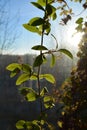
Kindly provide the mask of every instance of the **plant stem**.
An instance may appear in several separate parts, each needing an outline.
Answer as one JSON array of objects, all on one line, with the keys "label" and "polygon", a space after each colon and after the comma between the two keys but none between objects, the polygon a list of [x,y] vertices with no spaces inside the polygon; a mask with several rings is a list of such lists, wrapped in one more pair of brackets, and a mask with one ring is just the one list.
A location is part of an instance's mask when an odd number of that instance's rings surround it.
[{"label": "plant stem", "polygon": [[[38,68],[38,73],[37,71],[38,76],[37,83],[38,87],[38,91],[39,97],[40,97],[41,88],[39,74],[40,76],[41,68],[41,64]],[[42,29],[41,42],[41,46],[43,46],[44,33],[44,24],[42,25]],[[40,112],[41,114],[43,110],[42,105],[42,99],[40,98]],[[46,3],[44,16],[43,18],[45,22],[46,17],[46,13],[47,1],[49,0],[46,0]],[[42,55],[42,49],[40,52],[40,55]]]}]

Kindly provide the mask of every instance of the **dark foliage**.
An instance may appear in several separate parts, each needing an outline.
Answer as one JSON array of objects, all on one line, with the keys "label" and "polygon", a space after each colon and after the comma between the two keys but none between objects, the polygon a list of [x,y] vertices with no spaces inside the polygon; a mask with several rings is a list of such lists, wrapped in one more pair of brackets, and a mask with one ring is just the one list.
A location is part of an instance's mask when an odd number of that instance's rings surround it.
[{"label": "dark foliage", "polygon": [[77,54],[77,55],[79,58],[76,68],[75,68],[72,70],[70,78],[65,83],[62,87],[63,91],[63,96],[62,101],[63,99],[64,105],[65,105],[63,111],[66,113],[62,116],[61,120],[63,124],[63,126],[62,130],[73,130],[71,129],[76,130],[87,130],[87,27],[85,23],[85,27],[83,29],[84,33],[81,41],[79,44],[79,50]]}]

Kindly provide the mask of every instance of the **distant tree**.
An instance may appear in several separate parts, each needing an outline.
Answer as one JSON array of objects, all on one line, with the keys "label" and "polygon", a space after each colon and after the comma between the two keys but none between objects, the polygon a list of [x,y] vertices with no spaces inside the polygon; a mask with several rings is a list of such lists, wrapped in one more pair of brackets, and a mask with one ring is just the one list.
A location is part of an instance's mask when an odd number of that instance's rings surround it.
[{"label": "distant tree", "polygon": [[[82,130],[87,130],[87,21],[86,23],[85,21],[83,29],[82,27],[81,30],[83,32],[84,32],[81,42],[79,44],[79,50],[77,54],[77,55],[79,58],[76,68],[72,70],[71,75],[71,77],[64,83],[62,87],[63,91],[63,95],[62,100],[64,103],[64,107],[63,112],[64,112],[61,120],[63,120],[63,122],[60,122],[64,125],[63,126],[62,130],[66,130],[64,129],[71,130],[79,130],[77,129]],[[81,19],[82,18],[78,19],[81,20]],[[81,24],[80,22],[79,26]]]},{"label": "distant tree", "polygon": [[4,0],[0,0],[0,54],[3,54],[4,52],[7,53],[5,52],[9,53],[8,52],[13,50],[13,46],[18,36],[18,34],[16,32],[16,26],[17,20],[15,20],[17,19],[13,20],[15,16],[11,16],[10,7],[10,1]]}]

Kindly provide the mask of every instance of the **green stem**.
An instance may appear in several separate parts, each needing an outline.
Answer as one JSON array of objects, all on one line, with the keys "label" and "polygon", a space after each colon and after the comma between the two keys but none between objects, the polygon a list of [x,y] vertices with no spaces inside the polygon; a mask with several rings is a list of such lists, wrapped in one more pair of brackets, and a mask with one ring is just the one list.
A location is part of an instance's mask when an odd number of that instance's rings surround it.
[{"label": "green stem", "polygon": [[[41,88],[39,74],[40,76],[41,68],[41,64],[38,68],[38,73],[37,71],[38,76],[37,83],[38,87],[38,91],[39,97],[40,97]],[[43,46],[44,33],[44,25],[43,23],[42,29],[41,42],[41,46]],[[40,98],[40,112],[41,114],[43,110],[42,105],[42,99]],[[46,4],[45,9],[44,18],[43,18],[45,22],[46,17],[46,13],[47,1],[49,0],[46,0]],[[40,55],[42,55],[42,49],[40,52]]]}]

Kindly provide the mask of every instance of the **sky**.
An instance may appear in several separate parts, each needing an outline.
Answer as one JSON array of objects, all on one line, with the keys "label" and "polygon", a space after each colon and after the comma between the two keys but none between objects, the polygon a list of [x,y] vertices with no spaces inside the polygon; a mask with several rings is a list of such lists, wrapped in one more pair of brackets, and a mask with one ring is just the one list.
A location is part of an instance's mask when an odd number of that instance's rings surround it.
[{"label": "sky", "polygon": [[[16,21],[14,20],[18,19],[18,23],[15,24],[17,24],[16,27],[16,31],[19,36],[17,40],[16,41],[14,48],[14,52],[13,50],[12,54],[21,54],[32,53],[36,53],[33,51],[31,51],[31,47],[37,44],[40,44],[40,36],[34,33],[32,33],[23,28],[23,24],[28,22],[31,18],[38,16],[40,16],[42,13],[43,12],[34,7],[29,3],[32,1],[36,1],[34,0],[10,0],[9,7],[10,5],[10,17],[11,17],[15,16],[13,20]],[[74,37],[74,41],[72,38],[72,34],[74,33],[75,24],[74,23],[76,19],[77,18],[81,16],[75,17],[77,16],[73,16],[72,20],[70,21],[69,21],[68,25],[65,26],[59,25],[60,18],[59,18],[55,21],[54,21],[51,23],[52,27],[52,32],[58,40],[59,43],[63,43],[65,44],[63,44],[65,48],[73,49],[77,48],[77,44],[75,43],[74,44],[71,42],[74,42],[80,37],[80,35],[75,38]],[[74,10],[75,14],[78,15],[82,9],[80,4],[74,3],[71,5],[71,3],[68,3],[70,7],[71,6]],[[53,48],[51,47],[55,46],[55,42],[53,40],[51,36],[47,37],[45,37],[46,45],[47,46],[50,48]],[[85,16],[87,12],[87,10],[81,15],[84,16]],[[60,44],[60,48],[61,48],[61,44]]]}]

